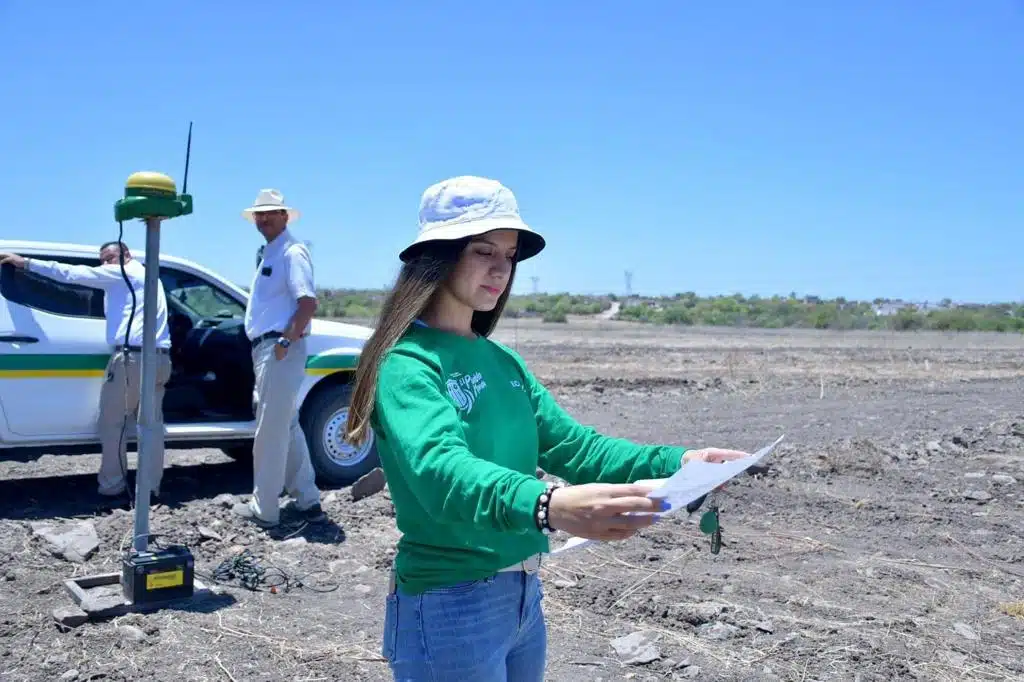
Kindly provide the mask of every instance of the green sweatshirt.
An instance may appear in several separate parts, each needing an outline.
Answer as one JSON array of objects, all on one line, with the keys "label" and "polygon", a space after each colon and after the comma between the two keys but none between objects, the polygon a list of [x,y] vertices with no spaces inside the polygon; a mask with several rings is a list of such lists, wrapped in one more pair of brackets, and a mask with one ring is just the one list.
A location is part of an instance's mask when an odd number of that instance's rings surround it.
[{"label": "green sweatshirt", "polygon": [[534,554],[549,551],[548,538],[536,528],[533,512],[545,484],[534,475],[538,466],[572,484],[596,482],[619,483],[670,476],[679,469],[685,448],[638,444],[604,436],[572,419],[528,370],[518,353],[487,338],[470,339],[451,333],[414,325],[385,357],[381,366],[372,421],[382,466],[386,475],[401,535],[396,560],[396,582],[405,592],[415,594],[437,587],[483,578]]}]

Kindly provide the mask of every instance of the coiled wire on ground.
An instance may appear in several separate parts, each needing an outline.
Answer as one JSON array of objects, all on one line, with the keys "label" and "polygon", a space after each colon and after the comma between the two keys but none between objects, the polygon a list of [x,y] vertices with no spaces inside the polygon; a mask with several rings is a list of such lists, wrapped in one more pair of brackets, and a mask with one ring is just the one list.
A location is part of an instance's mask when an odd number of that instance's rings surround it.
[{"label": "coiled wire on ground", "polygon": [[331,592],[338,589],[339,585],[317,586],[306,583],[305,579],[318,572],[308,573],[301,577],[291,577],[283,570],[275,566],[261,564],[253,553],[247,549],[222,561],[207,578],[221,585],[236,585],[252,591],[288,592],[302,588],[321,593]]}]

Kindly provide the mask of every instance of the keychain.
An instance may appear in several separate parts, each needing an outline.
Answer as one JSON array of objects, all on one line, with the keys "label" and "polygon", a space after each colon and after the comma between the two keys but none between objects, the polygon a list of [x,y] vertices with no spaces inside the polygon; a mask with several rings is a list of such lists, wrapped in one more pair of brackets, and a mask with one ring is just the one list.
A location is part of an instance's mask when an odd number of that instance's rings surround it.
[{"label": "keychain", "polygon": [[710,535],[711,553],[717,555],[720,550],[722,542],[721,527],[719,519],[719,511],[716,503],[712,502],[708,510],[702,516],[699,523],[699,527],[702,533],[706,535]]},{"label": "keychain", "polygon": [[698,526],[702,533],[710,536],[711,553],[717,555],[721,549],[722,539],[718,505],[714,498],[714,491],[701,497],[687,505],[687,512],[692,513],[704,505],[710,495],[711,499],[708,503],[708,509],[702,514]]}]

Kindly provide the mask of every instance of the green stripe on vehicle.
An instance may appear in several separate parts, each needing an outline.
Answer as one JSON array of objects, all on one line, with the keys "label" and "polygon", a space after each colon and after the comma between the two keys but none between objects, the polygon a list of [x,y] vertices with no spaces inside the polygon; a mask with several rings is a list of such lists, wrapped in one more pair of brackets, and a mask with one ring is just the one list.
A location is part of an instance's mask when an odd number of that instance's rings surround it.
[{"label": "green stripe on vehicle", "polygon": [[306,364],[306,372],[312,374],[328,374],[341,371],[351,371],[355,369],[358,361],[358,355],[315,355],[308,358]]},{"label": "green stripe on vehicle", "polygon": [[104,371],[110,358],[110,354],[0,354],[0,371]]},{"label": "green stripe on vehicle", "polygon": [[[110,354],[0,354],[0,378],[97,377],[103,376]],[[358,361],[358,355],[315,355],[307,358],[306,369],[307,374],[321,375],[354,370]]]}]

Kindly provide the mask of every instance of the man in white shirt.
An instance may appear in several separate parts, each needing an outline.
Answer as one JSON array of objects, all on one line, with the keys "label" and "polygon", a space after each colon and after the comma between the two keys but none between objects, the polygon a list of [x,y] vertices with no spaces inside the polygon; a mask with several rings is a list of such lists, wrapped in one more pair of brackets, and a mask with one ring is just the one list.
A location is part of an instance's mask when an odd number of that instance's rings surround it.
[{"label": "man in white shirt", "polygon": [[281,193],[272,189],[261,190],[253,206],[243,211],[243,216],[255,225],[266,241],[251,287],[245,318],[245,331],[251,342],[255,381],[257,427],[253,445],[254,487],[251,502],[234,506],[235,513],[264,527],[276,526],[280,520],[279,496],[286,491],[294,500],[294,508],[306,521],[317,522],[325,519],[305,436],[299,423],[296,402],[304,378],[307,357],[306,340],[317,304],[311,257],[308,247],[287,230],[288,223],[298,218],[298,211],[284,205]]},{"label": "man in white shirt", "polygon": [[[102,446],[102,459],[98,475],[99,493],[104,496],[119,496],[125,492],[127,467],[126,450],[129,425],[134,429],[140,397],[145,286],[145,267],[133,258],[127,246],[115,240],[102,245],[99,252],[101,266],[70,265],[54,261],[31,259],[12,254],[0,254],[0,265],[9,264],[59,282],[102,289],[105,295],[106,339],[112,350],[101,392],[98,428]],[[166,386],[171,374],[170,343],[166,297],[162,284],[158,282],[156,320],[157,369],[155,402],[158,425],[163,428],[162,404]],[[158,496],[164,465],[164,453],[162,445],[156,454],[157,461],[152,468],[154,478],[149,483],[149,489]],[[120,266],[123,253],[124,273]],[[134,290],[135,310],[132,316]]]}]

